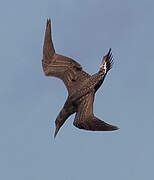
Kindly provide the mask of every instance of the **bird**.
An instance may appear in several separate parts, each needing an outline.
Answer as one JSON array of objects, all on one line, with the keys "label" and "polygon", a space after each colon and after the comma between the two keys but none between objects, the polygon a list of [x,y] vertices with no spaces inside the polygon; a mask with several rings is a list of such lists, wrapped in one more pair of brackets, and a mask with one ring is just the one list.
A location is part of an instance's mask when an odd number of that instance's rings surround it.
[{"label": "bird", "polygon": [[113,131],[119,129],[117,126],[111,125],[105,122],[94,116],[93,109],[93,105],[96,91],[100,88],[108,72],[112,68],[113,62],[113,58],[112,53],[110,48],[107,54],[103,58],[98,72],[92,75],[90,75],[83,70],[81,65],[73,59],[56,53],[53,42],[51,32],[51,20],[47,19],[45,34],[43,49],[43,54],[42,65],[45,76],[57,77],[63,81],[68,91],[68,96],[64,105],[62,109],[58,115],[55,121],[55,129],[54,138],[56,137],[58,132],[70,115],[76,113],[75,118],[73,124],[76,127],[80,129],[94,131]]}]

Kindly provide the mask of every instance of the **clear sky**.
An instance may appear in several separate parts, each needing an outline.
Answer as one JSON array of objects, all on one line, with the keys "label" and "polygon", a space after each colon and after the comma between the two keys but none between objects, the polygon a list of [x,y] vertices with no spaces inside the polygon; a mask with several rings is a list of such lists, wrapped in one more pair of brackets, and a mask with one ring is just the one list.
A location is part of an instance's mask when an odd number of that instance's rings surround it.
[{"label": "clear sky", "polygon": [[[129,1],[119,0],[46,0],[16,0],[12,1],[6,0],[1,2],[0,11],[0,47],[1,51],[0,56],[0,152],[0,179],[5,180],[88,180],[102,179],[109,180],[115,179],[118,180],[150,180],[154,178],[154,108],[154,22],[154,0]],[[53,39],[56,51],[60,54],[71,57],[80,63],[85,71],[92,74],[98,71],[103,55],[105,55],[111,46],[115,62],[113,69],[109,72],[103,85],[99,90],[96,95],[94,106],[95,115],[101,119],[107,122],[120,127],[120,131],[110,132],[90,132],[77,129],[73,125],[74,115],[70,117],[58,134],[56,140],[53,139],[55,127],[54,122],[67,97],[67,90],[63,83],[58,79],[45,77],[41,68],[42,52],[46,22],[47,17],[51,18],[52,24]]]}]

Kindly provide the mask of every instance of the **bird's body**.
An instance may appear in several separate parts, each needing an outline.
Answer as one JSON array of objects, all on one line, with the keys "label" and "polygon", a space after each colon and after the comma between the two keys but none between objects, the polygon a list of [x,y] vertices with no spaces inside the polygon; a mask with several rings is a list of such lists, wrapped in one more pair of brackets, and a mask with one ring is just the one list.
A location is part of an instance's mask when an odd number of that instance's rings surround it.
[{"label": "bird's body", "polygon": [[68,97],[66,101],[55,122],[56,124],[55,138],[60,128],[71,114],[76,113],[76,116],[73,124],[77,127],[81,129],[96,131],[110,131],[118,129],[117,127],[108,124],[100,120],[94,116],[93,111],[93,105],[95,93],[102,84],[107,73],[111,69],[112,65],[112,59],[111,48],[107,55],[103,59],[99,72],[91,76],[82,69],[81,65],[72,59],[61,55],[56,54],[52,40],[51,33],[51,21],[47,19],[47,23],[44,43],[43,52],[43,58],[42,63],[44,72],[46,76],[53,76],[59,78],[63,81],[67,88],[68,92]]}]

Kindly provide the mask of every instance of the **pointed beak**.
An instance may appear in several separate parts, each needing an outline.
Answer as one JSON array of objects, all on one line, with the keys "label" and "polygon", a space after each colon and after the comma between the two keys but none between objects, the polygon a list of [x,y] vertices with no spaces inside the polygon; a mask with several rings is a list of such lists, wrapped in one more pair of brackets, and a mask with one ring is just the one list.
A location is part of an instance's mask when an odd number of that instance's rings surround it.
[{"label": "pointed beak", "polygon": [[56,131],[55,129],[54,139],[55,139],[58,132],[60,128],[60,126],[58,125],[56,125]]}]

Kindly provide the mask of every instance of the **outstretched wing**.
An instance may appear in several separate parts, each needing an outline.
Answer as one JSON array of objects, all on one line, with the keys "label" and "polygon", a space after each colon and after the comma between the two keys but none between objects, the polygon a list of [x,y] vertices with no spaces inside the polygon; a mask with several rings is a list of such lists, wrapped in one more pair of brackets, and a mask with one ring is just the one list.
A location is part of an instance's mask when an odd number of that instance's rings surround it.
[{"label": "outstretched wing", "polygon": [[61,55],[56,54],[52,40],[51,33],[51,22],[49,18],[47,21],[45,36],[43,50],[43,57],[42,64],[44,72],[46,76],[53,76],[59,78],[63,81],[67,88],[69,93],[70,93],[71,90],[73,86],[77,84],[77,82],[83,81],[85,78],[90,76],[90,75],[83,71],[81,65],[72,59]]},{"label": "outstretched wing", "polygon": [[77,127],[81,129],[89,130],[94,131],[110,131],[117,130],[118,128],[118,127],[108,124],[94,116],[93,111],[94,94],[94,90],[93,92],[91,92],[81,98],[81,101],[79,105],[78,110],[76,114],[76,116],[73,124]]}]

